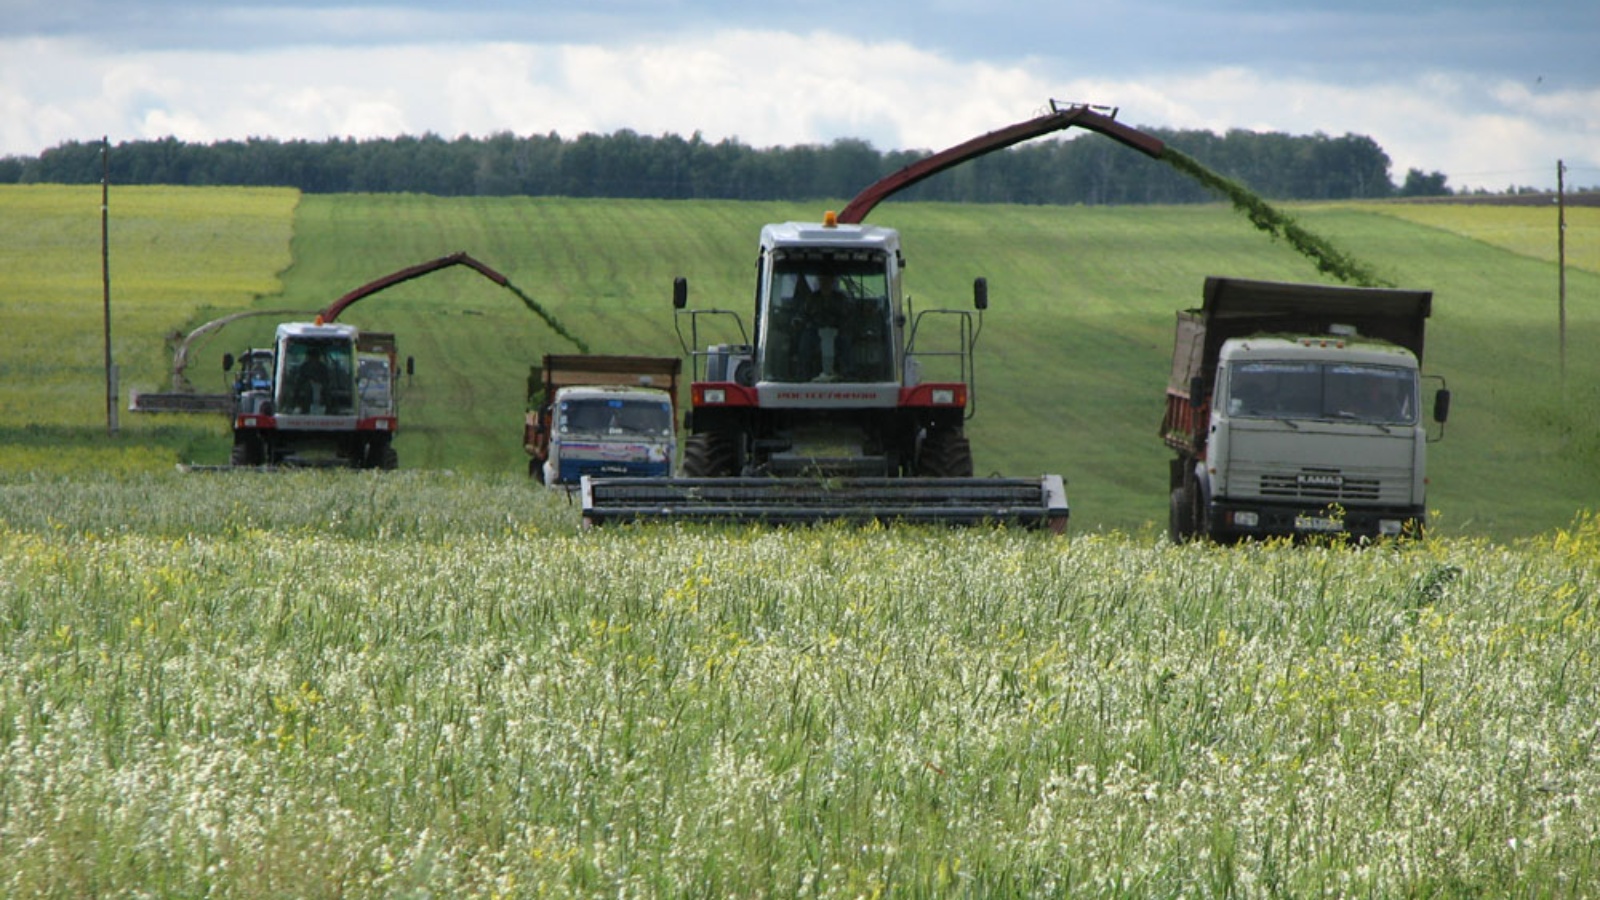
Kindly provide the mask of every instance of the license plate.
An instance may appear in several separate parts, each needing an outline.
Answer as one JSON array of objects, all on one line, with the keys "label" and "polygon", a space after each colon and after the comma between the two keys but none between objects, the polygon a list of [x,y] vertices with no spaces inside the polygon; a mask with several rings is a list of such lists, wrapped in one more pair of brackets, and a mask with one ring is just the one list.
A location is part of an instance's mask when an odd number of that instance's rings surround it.
[{"label": "license plate", "polygon": [[1341,532],[1345,529],[1341,520],[1326,517],[1302,516],[1295,517],[1295,527],[1297,531],[1319,532],[1323,533],[1334,532]]}]

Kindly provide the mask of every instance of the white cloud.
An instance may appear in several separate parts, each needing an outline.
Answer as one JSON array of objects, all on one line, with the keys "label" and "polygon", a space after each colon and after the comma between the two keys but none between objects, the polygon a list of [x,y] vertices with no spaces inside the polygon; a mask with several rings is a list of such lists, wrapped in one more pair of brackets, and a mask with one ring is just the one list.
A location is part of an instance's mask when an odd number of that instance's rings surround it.
[{"label": "white cloud", "polygon": [[1036,114],[1052,97],[1120,106],[1122,121],[1141,126],[1371,135],[1391,156],[1397,181],[1408,168],[1445,171],[1454,187],[1552,184],[1557,157],[1575,166],[1600,167],[1600,89],[1554,91],[1502,79],[1425,73],[1382,84],[1342,85],[1228,65],[1170,73],[1088,77],[1059,59],[1030,58],[1006,63],[954,59],[898,41],[873,41],[832,33],[727,29],[699,35],[611,44],[452,43],[330,47],[298,46],[252,52],[158,51],[111,53],[74,40],[0,39],[0,154],[31,154],[72,139],[179,139],[376,137],[431,132],[445,136],[633,131],[738,139],[756,147],[862,137],[881,149],[938,149]]}]

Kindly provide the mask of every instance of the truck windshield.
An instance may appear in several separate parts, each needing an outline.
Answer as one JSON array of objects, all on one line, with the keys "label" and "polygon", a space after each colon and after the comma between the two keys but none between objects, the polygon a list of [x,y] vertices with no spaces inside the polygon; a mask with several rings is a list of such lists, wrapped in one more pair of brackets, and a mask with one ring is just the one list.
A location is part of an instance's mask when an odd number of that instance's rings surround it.
[{"label": "truck windshield", "polygon": [[762,367],[763,380],[782,382],[882,382],[894,380],[893,334],[886,262],[882,254],[868,254],[860,258],[775,253],[770,286],[770,304],[762,324],[764,331]]},{"label": "truck windshield", "polygon": [[644,400],[629,400],[618,398],[585,398],[562,401],[559,411],[559,428],[564,433],[578,433],[594,435],[620,435],[638,437],[669,437],[672,432],[672,414],[670,404],[664,401]]},{"label": "truck windshield", "polygon": [[1411,425],[1417,423],[1418,385],[1415,370],[1389,366],[1291,361],[1244,361],[1230,365],[1227,410],[1230,416],[1252,418],[1345,420],[1381,424]]}]

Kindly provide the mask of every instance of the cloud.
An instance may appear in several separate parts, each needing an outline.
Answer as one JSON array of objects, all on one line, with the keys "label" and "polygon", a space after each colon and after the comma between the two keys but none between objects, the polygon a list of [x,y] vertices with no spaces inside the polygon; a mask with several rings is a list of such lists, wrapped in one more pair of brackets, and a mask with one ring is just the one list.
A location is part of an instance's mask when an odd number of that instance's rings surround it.
[{"label": "cloud", "polygon": [[441,42],[331,47],[298,44],[245,52],[185,49],[112,52],[78,39],[0,39],[0,154],[33,154],[67,140],[178,138],[198,142],[255,137],[318,139],[432,133],[444,136],[632,131],[733,139],[758,147],[863,138],[880,149],[939,149],[1040,112],[1051,97],[1120,106],[1122,120],[1138,126],[1370,135],[1391,155],[1397,182],[1409,168],[1445,172],[1454,187],[1553,183],[1555,158],[1566,156],[1569,165],[1600,167],[1600,87],[1557,90],[1505,79],[1428,70],[1376,84],[1339,83],[1236,65],[1106,76],[1059,58],[1031,57],[1004,62],[955,58],[905,42],[820,30],[805,32],[728,28],[700,34],[607,43]]}]

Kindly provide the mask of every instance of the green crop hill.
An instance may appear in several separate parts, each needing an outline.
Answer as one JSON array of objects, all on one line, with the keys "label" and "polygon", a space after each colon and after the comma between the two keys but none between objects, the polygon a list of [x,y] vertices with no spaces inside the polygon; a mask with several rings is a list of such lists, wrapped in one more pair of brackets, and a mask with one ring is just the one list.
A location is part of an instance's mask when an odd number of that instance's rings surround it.
[{"label": "green crop hill", "polygon": [[[172,471],[179,462],[220,463],[228,458],[228,427],[222,416],[131,414],[126,393],[169,388],[174,341],[205,321],[247,309],[316,311],[357,286],[408,266],[462,250],[496,269],[595,353],[682,355],[670,300],[673,277],[689,278],[692,306],[734,309],[749,320],[757,233],[766,222],[818,219],[829,204],[430,197],[410,195],[302,195],[290,190],[112,188],[108,206],[109,344],[119,375],[115,434],[108,423],[99,187],[0,186],[0,471],[8,479],[36,473]],[[868,221],[900,229],[907,259],[906,287],[917,309],[970,306],[972,279],[987,277],[992,301],[979,334],[974,417],[968,425],[980,474],[1062,473],[1068,480],[1074,531],[1141,530],[1165,523],[1167,454],[1158,437],[1175,311],[1197,305],[1205,275],[1324,281],[1309,261],[1255,229],[1225,204],[1173,207],[1072,207],[890,203],[880,206]],[[1600,208],[1568,209],[1564,342],[1554,209],[1373,203],[1287,206],[1285,211],[1401,286],[1435,291],[1425,370],[1444,379],[1455,396],[1451,419],[1430,452],[1431,504],[1440,533],[1509,539],[1565,526],[1600,498],[1600,421],[1594,416],[1600,363]],[[515,294],[465,267],[452,267],[390,289],[350,307],[340,320],[395,334],[415,373],[403,384],[401,467],[490,474],[525,471],[521,434],[528,369],[544,354],[577,350]],[[221,356],[267,342],[278,315],[242,319],[193,345],[187,375],[199,390],[222,390]],[[729,331],[702,335],[702,343],[739,340]]]}]

